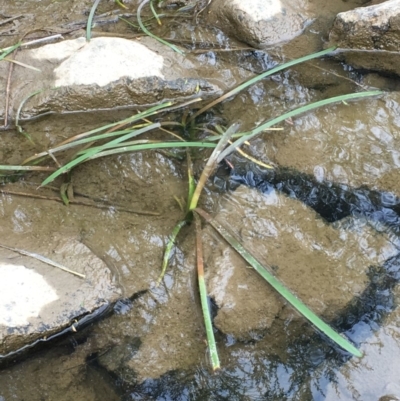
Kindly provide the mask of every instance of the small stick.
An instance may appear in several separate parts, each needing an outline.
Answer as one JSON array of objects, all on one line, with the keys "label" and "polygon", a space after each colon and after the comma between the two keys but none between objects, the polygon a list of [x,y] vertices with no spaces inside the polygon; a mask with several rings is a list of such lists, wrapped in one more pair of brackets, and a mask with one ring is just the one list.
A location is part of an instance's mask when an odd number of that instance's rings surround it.
[{"label": "small stick", "polygon": [[[107,205],[103,205],[93,204],[76,200],[71,200],[70,198],[69,202],[76,205],[92,207],[102,209],[109,209],[110,207],[114,207],[118,211],[126,212],[131,213],[142,215],[159,216],[159,213],[155,212],[147,211],[138,211],[125,208],[117,206]],[[51,197],[35,194],[19,192],[7,190],[0,190],[0,193],[19,196],[27,197],[46,200],[50,200],[55,201],[60,203],[64,203],[63,200],[57,197]]]},{"label": "small stick", "polygon": [[22,255],[31,257],[41,261],[54,267],[56,267],[62,270],[80,277],[85,279],[86,275],[71,270],[41,255],[23,250],[15,248],[10,247],[0,244],[0,247],[6,249],[10,250],[14,252],[22,254]]},{"label": "small stick", "polygon": [[[52,35],[50,36],[37,39],[27,42],[21,44],[20,47],[26,47],[24,46],[34,45],[40,43],[51,41],[57,39],[63,39],[63,36],[60,34],[55,34],[57,35]],[[12,48],[14,46],[9,46],[9,47],[1,49],[2,51],[6,51]]]},{"label": "small stick", "polygon": [[[9,105],[10,94],[11,78],[14,66],[14,63],[10,63],[8,74],[6,90],[5,109],[4,123],[4,127],[7,127],[8,125]],[[16,51],[18,50],[17,48]]]},{"label": "small stick", "polygon": [[4,25],[8,23],[8,22],[12,22],[12,21],[17,19],[21,17],[23,17],[23,15],[19,15],[17,16],[11,17],[5,20],[1,21],[0,20],[0,25]]}]

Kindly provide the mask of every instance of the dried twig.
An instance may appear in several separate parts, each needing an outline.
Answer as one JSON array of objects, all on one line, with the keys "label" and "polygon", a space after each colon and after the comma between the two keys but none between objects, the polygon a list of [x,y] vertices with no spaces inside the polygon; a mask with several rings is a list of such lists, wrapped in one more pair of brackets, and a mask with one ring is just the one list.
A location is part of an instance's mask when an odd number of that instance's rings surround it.
[{"label": "dried twig", "polygon": [[62,265],[47,258],[39,254],[29,252],[21,249],[10,247],[0,244],[0,247],[6,249],[10,250],[14,252],[22,254],[22,255],[34,258],[54,267],[56,267],[62,270],[82,278],[83,278],[87,277],[85,275],[71,270]]},{"label": "dried twig", "polygon": [[[110,205],[102,205],[75,200],[70,199],[68,203],[72,204],[97,208],[100,209],[107,209],[107,211],[111,207],[115,208],[115,210],[122,212],[132,213],[142,215],[158,216],[160,213],[149,211],[139,211],[126,208],[118,206]],[[60,203],[64,203],[62,199],[58,197],[54,197],[35,194],[6,190],[0,190],[0,193],[19,196],[47,200],[55,201]]]}]

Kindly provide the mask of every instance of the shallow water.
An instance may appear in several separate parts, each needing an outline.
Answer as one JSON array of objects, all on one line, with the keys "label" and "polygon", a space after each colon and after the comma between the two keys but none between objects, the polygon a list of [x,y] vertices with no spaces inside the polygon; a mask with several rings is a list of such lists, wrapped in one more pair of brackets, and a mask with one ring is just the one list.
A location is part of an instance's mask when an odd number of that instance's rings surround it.
[{"label": "shallow water", "polygon": [[[3,194],[0,198],[1,238],[22,248],[51,242],[54,233],[76,237],[111,268],[123,291],[122,298],[105,318],[82,331],[7,362],[0,371],[0,401],[19,400],[256,400],[400,400],[400,383],[397,366],[400,350],[399,289],[400,265],[396,255],[379,264],[364,266],[368,284],[346,306],[328,318],[335,328],[350,338],[366,354],[362,359],[351,358],[287,309],[273,319],[273,325],[254,330],[244,342],[220,331],[216,332],[222,370],[212,375],[207,353],[193,265],[194,241],[190,227],[182,233],[162,287],[154,288],[168,235],[183,213],[175,199],[186,197],[186,165],[179,160],[163,153],[138,153],[93,161],[75,169],[72,180],[76,192],[97,201],[112,203],[107,210],[72,205],[68,208],[58,203]],[[398,100],[395,93],[382,99],[369,99],[347,109],[342,105],[312,113],[282,125],[284,131],[264,135],[255,141],[249,152],[262,161],[276,163],[279,167],[270,172],[236,155],[231,159],[234,169],[222,165],[203,199],[203,207],[216,212],[224,193],[243,183],[266,194],[283,193],[306,204],[316,212],[316,219],[334,230],[345,227],[350,218],[371,224],[377,236],[384,232],[397,247],[399,224],[399,204],[396,183],[398,119]],[[312,62],[323,70],[299,67],[258,84],[209,113],[202,121],[208,126],[215,120],[227,124],[239,120],[244,130],[291,107],[353,90],[361,84],[385,89],[394,85],[390,78],[358,73],[332,60]],[[294,57],[320,48],[323,28],[337,12],[350,8],[359,2],[334,2],[328,10],[325,1],[314,5],[325,13],[306,34],[290,44],[270,52],[206,53],[197,56],[208,71],[214,68],[226,71],[227,86],[233,85],[253,71],[264,70],[288,55]],[[2,132],[1,162],[15,165],[33,153],[79,132],[123,118],[128,112],[71,116],[50,116],[23,125],[39,145],[35,148],[14,130]],[[29,174],[2,188],[27,192],[38,186],[44,175]],[[189,23],[180,33],[198,41],[216,37],[223,46],[228,39],[202,28],[194,35]],[[146,216],[118,211],[118,207],[159,212],[160,216]],[[40,6],[53,14],[61,2],[41,2]],[[375,248],[360,236],[360,245],[366,254],[375,252]],[[309,296],[317,302],[322,296],[318,289]],[[259,230],[267,233],[270,227],[261,223]],[[309,157],[309,149],[315,150],[315,160]],[[247,328],[249,322],[243,319],[240,326]],[[256,280],[249,271],[248,281]],[[361,137],[363,146],[355,145]],[[55,195],[50,188],[45,195]],[[389,170],[390,159],[395,162]],[[290,217],[285,225],[290,228]]]}]

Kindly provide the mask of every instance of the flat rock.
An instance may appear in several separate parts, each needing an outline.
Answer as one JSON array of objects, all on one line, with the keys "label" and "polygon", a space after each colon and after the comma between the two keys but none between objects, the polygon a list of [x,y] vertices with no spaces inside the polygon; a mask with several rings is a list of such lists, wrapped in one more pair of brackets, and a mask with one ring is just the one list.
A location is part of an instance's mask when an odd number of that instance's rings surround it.
[{"label": "flat rock", "polygon": [[261,48],[274,45],[278,43],[289,41],[300,34],[310,20],[310,16],[307,11],[307,3],[301,0],[292,1],[282,0],[249,0],[245,2],[238,0],[214,0],[211,5],[207,17],[209,22],[220,27],[221,29],[243,41],[257,48]]},{"label": "flat rock", "polygon": [[347,105],[342,103],[323,108],[296,119],[291,127],[286,126],[284,132],[269,134],[264,141],[257,141],[253,144],[257,155],[267,154],[270,160],[281,166],[289,167],[315,177],[316,181],[323,182],[327,181],[346,185],[357,188],[363,186],[373,190],[392,193],[400,198],[400,184],[397,178],[400,166],[400,155],[397,145],[399,138],[400,121],[398,117],[398,111],[400,107],[400,97],[398,92],[393,92],[378,98],[364,99],[353,101]]},{"label": "flat rock", "polygon": [[[119,38],[107,37],[99,37],[87,42],[85,37],[46,45],[36,49],[18,51],[15,60],[40,70],[33,70],[17,64],[14,68],[10,93],[10,114],[15,117],[19,106],[25,101],[21,110],[20,118],[25,119],[48,113],[82,112],[92,110],[134,107],[143,107],[169,100],[186,100],[193,97],[204,97],[219,94],[219,87],[203,79],[194,62],[150,38],[141,42]],[[0,118],[4,118],[5,108],[5,96],[8,64],[3,62],[0,66],[0,86],[3,99],[0,103]]]},{"label": "flat rock", "polygon": [[328,46],[335,45],[339,48],[337,52],[338,56],[349,64],[357,68],[368,69],[390,73],[400,74],[400,57],[399,53],[400,45],[400,3],[396,0],[390,0],[381,3],[359,8],[338,14],[335,20],[329,36],[329,42]]},{"label": "flat rock", "polygon": [[[335,318],[353,298],[363,292],[369,281],[367,274],[369,266],[382,264],[386,260],[399,252],[398,248],[382,233],[378,233],[367,224],[352,224],[338,227],[325,222],[311,209],[299,201],[274,191],[266,196],[255,190],[240,186],[233,194],[225,196],[216,219],[239,238],[243,246],[253,253],[258,260],[271,269],[276,276],[309,307],[318,315],[329,321]],[[241,339],[255,338],[271,326],[276,318],[287,318],[289,313],[291,320],[305,321],[301,316],[285,305],[285,301],[254,271],[231,248],[219,241],[215,233],[208,233],[206,243],[206,267],[208,272],[207,281],[209,292],[219,308],[215,323],[220,330]]]},{"label": "flat rock", "polygon": [[38,339],[48,337],[73,324],[74,319],[92,312],[96,309],[110,302],[114,302],[120,294],[112,274],[108,267],[84,245],[75,238],[66,238],[55,236],[52,240],[52,251],[50,256],[45,245],[35,248],[36,252],[72,270],[85,275],[84,279],[39,261],[31,257],[22,256],[17,252],[8,249],[0,248],[0,352],[2,356]]}]

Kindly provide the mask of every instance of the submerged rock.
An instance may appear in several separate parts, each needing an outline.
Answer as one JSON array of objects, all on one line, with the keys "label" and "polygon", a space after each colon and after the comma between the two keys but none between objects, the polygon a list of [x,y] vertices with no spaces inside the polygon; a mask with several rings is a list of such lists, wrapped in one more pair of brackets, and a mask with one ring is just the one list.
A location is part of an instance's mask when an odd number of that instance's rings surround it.
[{"label": "submerged rock", "polygon": [[400,74],[400,57],[399,53],[400,45],[400,3],[396,0],[390,0],[384,2],[366,7],[362,7],[349,11],[338,14],[335,20],[329,36],[329,46],[334,45],[338,46],[338,56],[349,64],[357,68],[370,69],[390,73]]},{"label": "submerged rock", "polygon": [[[154,288],[133,301],[131,310],[113,318],[113,322],[101,322],[96,329],[96,336],[104,339],[108,338],[107,349],[112,339],[123,338],[117,345],[112,345],[110,351],[97,359],[100,365],[129,385],[137,384],[147,380],[157,379],[168,372],[175,371],[189,370],[203,361],[206,350],[205,335],[202,322],[201,307],[197,299],[197,286],[193,261],[194,254],[191,252],[183,265],[179,262],[169,267],[165,277],[160,287]],[[189,240],[194,241],[194,237],[189,235]]]},{"label": "submerged rock", "polygon": [[[390,193],[400,197],[400,183],[397,177],[400,164],[400,155],[397,145],[399,134],[400,121],[398,117],[400,106],[399,92],[392,92],[381,97],[357,100],[347,104],[341,103],[317,110],[295,120],[293,126],[287,128],[282,132],[269,134],[264,141],[258,140],[254,143],[255,154],[266,155],[274,162],[283,167],[287,167],[312,176],[320,183],[331,182],[355,188],[366,187],[370,190]],[[385,203],[387,207],[391,195],[387,195]]]},{"label": "submerged rock", "polygon": [[115,300],[119,297],[120,291],[116,285],[109,268],[84,245],[75,238],[54,237],[52,241],[52,255],[47,255],[46,245],[39,247],[37,252],[62,265],[86,276],[81,278],[26,256],[22,256],[16,252],[9,249],[0,248],[0,359],[26,345],[31,344],[40,338],[45,339],[75,324],[78,328],[78,319]]},{"label": "submerged rock", "polygon": [[211,5],[207,18],[212,23],[243,41],[257,48],[261,48],[290,40],[300,34],[310,20],[305,2],[300,0],[293,1],[267,0],[249,0],[245,2],[238,0],[214,0]]},{"label": "submerged rock", "polygon": [[[195,97],[205,97],[219,93],[218,87],[202,78],[194,63],[165,46],[160,46],[157,41],[150,38],[141,42],[118,38],[106,37],[98,37],[87,43],[85,37],[48,45],[32,50],[21,50],[16,57],[17,61],[36,68],[40,71],[25,68],[19,65],[15,66],[12,78],[10,97],[11,113],[14,118],[22,101],[27,100],[23,105],[20,117],[24,119],[48,113],[82,112],[92,110],[147,106],[169,100],[183,100]],[[3,62],[0,66],[0,82],[5,91],[7,75],[7,64]],[[5,96],[0,106],[0,118],[4,118]]]},{"label": "submerged rock", "polygon": [[[366,224],[336,226],[326,223],[313,210],[296,200],[274,191],[266,195],[245,187],[241,187],[233,193],[225,197],[216,219],[230,229],[240,240],[244,247],[253,253],[261,263],[270,268],[281,281],[318,315],[330,321],[338,317],[351,300],[365,290],[369,282],[367,275],[370,265],[381,265],[384,261],[397,254],[399,250],[385,234],[376,232],[373,228]],[[305,321],[303,317],[293,311],[279,295],[228,246],[217,240],[215,233],[208,235],[206,258],[209,292],[219,308],[215,323],[220,330],[241,339],[256,338],[272,325],[277,318]]]}]

